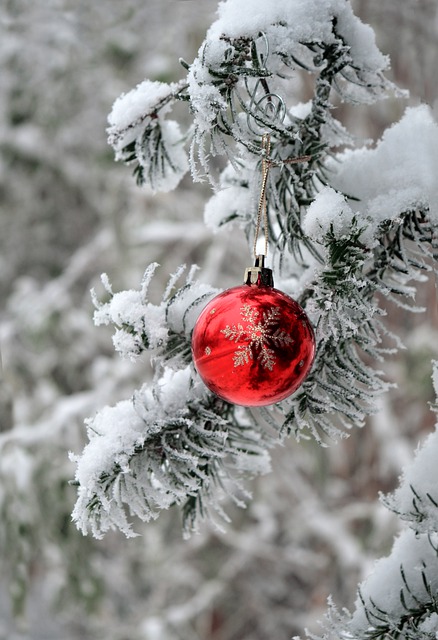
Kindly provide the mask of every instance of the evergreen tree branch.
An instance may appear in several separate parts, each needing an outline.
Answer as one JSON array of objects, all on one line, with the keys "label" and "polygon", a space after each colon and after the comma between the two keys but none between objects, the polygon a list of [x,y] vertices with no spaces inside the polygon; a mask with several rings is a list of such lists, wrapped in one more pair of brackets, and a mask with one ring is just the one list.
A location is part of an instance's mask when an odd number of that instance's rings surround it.
[{"label": "evergreen tree branch", "polygon": [[[194,179],[208,178],[215,186],[226,187],[213,196],[207,208],[218,227],[235,220],[242,224],[250,242],[254,233],[254,212],[251,194],[258,185],[262,132],[271,134],[271,170],[267,193],[270,243],[282,280],[304,280],[298,297],[316,326],[317,352],[312,372],[299,390],[279,406],[282,419],[274,425],[278,432],[293,432],[298,439],[310,433],[320,442],[323,435],[341,438],[352,425],[362,426],[365,417],[375,410],[375,397],[390,386],[374,366],[389,350],[383,339],[399,343],[384,327],[382,297],[412,309],[415,283],[422,280],[437,256],[436,227],[425,196],[401,202],[396,214],[369,213],[353,182],[337,187],[335,214],[321,216],[321,228],[309,232],[310,209],[328,193],[324,189],[340,180],[338,167],[345,159],[334,151],[352,139],[332,115],[332,92],[351,102],[372,102],[394,88],[382,74],[388,63],[366,35],[368,57],[357,50],[356,35],[363,27],[346,3],[328,12],[316,35],[297,27],[292,8],[282,21],[272,20],[267,6],[265,25],[251,32],[229,34],[214,24],[187,74],[187,79],[176,85],[146,82],[116,102],[110,117],[110,139],[120,160],[137,163],[135,171],[139,181],[157,190],[174,188],[186,169],[185,143],[190,144],[189,163]],[[194,439],[195,430],[204,430],[213,399],[202,389],[190,368],[190,337],[198,312],[215,291],[190,280],[172,296],[170,283],[160,305],[151,305],[147,299],[147,276],[141,292],[110,293],[109,303],[97,303],[96,322],[116,325],[114,344],[119,353],[134,358],[147,349],[154,355],[155,379],[130,401],[89,422],[89,432],[115,448],[98,475],[78,472],[80,499],[74,515],[85,531],[90,517],[95,535],[114,525],[130,534],[129,511],[146,521],[174,503],[182,506],[184,516],[193,528],[198,516],[221,508],[215,492],[237,477],[228,462],[251,452],[252,436],[245,440],[245,424],[253,425],[249,412],[220,404],[210,416],[212,426],[207,436],[229,429],[220,456],[216,440]],[[305,106],[288,108],[281,94],[288,81],[287,72],[298,64],[314,77],[314,98]],[[187,103],[194,123],[186,134],[164,117],[177,99]],[[114,415],[137,426],[123,446],[114,444]],[[185,379],[183,395],[173,405],[165,398],[179,374]],[[218,180],[211,159],[218,155],[228,159],[228,165]],[[91,453],[78,460],[78,468],[93,467]],[[261,442],[257,457],[266,455],[268,442]],[[288,163],[292,158],[310,156],[307,163]],[[363,206],[363,217],[349,206]],[[243,423],[240,442],[234,431]],[[109,434],[105,432],[104,419],[109,421]]]}]

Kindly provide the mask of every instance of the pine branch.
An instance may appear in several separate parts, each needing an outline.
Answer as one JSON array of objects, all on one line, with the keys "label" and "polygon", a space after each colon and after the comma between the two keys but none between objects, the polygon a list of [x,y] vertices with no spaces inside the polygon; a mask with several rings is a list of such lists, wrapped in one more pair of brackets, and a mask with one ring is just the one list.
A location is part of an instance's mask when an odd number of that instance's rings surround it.
[{"label": "pine branch", "polygon": [[[223,33],[212,43],[207,38],[196,60],[191,65],[183,64],[188,70],[187,79],[167,85],[163,83],[149,83],[145,89],[142,85],[117,101],[110,118],[109,142],[117,151],[117,158],[129,163],[137,161],[136,175],[139,182],[151,184],[152,188],[159,188],[158,174],[153,171],[154,162],[168,171],[172,171],[172,159],[168,148],[161,150],[159,129],[164,123],[163,117],[176,100],[188,103],[195,125],[186,140],[191,144],[191,169],[194,179],[202,179],[202,171],[213,184],[217,182],[211,167],[211,157],[223,154],[232,164],[240,153],[235,151],[235,144],[251,156],[260,156],[259,131],[270,133],[273,140],[281,142],[283,150],[288,144],[291,156],[312,155],[311,171],[316,170],[327,145],[321,130],[331,122],[330,93],[335,89],[344,100],[357,100],[356,94],[359,90],[361,98],[372,101],[394,88],[382,75],[382,70],[354,60],[346,35],[342,33],[337,16],[327,16],[327,41],[311,39],[307,41],[298,37],[292,17],[282,22],[284,48],[271,46],[271,31],[276,34],[279,24],[270,24],[268,11],[266,29],[258,33],[232,37]],[[295,70],[297,64],[315,76],[315,90],[309,115],[304,118],[289,115],[285,118],[287,108],[276,88],[289,80],[283,71],[289,67]],[[133,103],[137,105],[132,122],[119,121],[121,105]],[[217,55],[218,48],[222,48],[222,56]],[[382,59],[382,69],[388,63]],[[149,94],[158,96],[154,101]]]},{"label": "pine branch", "polygon": [[[370,627],[360,634],[360,640],[385,640],[389,639],[418,640],[423,637],[427,639],[428,635],[422,635],[421,624],[433,614],[438,614],[438,595],[433,590],[424,570],[420,573],[424,589],[422,601],[416,597],[415,593],[411,588],[405,574],[403,566],[400,566],[400,573],[402,585],[399,596],[401,605],[406,613],[395,619],[393,614],[377,606],[375,602],[362,600]],[[424,597],[428,598],[426,603]]]},{"label": "pine branch", "polygon": [[[436,228],[427,208],[427,199],[410,201],[394,216],[379,212],[378,224],[370,215],[360,216],[349,207],[360,200],[352,184],[337,190],[333,221],[309,234],[309,212],[325,189],[337,180],[336,163],[343,159],[333,151],[352,140],[332,115],[331,94],[336,90],[343,100],[369,102],[385,95],[392,86],[381,74],[388,62],[368,40],[369,56],[355,56],[355,33],[363,27],[346,3],[338,6],[339,17],[321,5],[327,19],[314,38],[310,24],[306,38],[296,25],[292,7],[283,20],[271,22],[268,4],[264,29],[230,36],[223,28],[212,28],[184,80],[177,85],[147,82],[117,101],[110,117],[110,139],[120,160],[137,163],[135,170],[138,180],[156,190],[174,188],[188,166],[183,145],[190,144],[189,160],[192,176],[231,190],[219,190],[207,206],[218,227],[231,220],[241,222],[250,242],[254,232],[252,193],[257,184],[261,159],[260,133],[271,134],[270,176],[267,193],[270,244],[281,276],[287,281],[302,277],[306,284],[298,299],[316,325],[317,353],[312,372],[294,396],[279,405],[284,420],[273,425],[277,431],[293,432],[298,439],[309,432],[320,442],[323,435],[342,438],[352,425],[360,426],[375,407],[375,397],[390,386],[374,366],[390,350],[383,340],[399,341],[384,328],[382,297],[411,308],[416,285],[432,268],[430,262],[437,259]],[[210,287],[189,281],[173,295],[174,278],[158,306],[147,301],[148,274],[141,292],[109,292],[110,300],[104,304],[97,303],[96,322],[116,325],[114,340],[117,351],[133,359],[146,350],[152,351],[155,380],[124,405],[115,407],[89,423],[90,436],[95,431],[115,448],[102,469],[90,478],[84,471],[93,458],[87,453],[78,462],[83,471],[76,517],[85,531],[90,526],[97,536],[115,524],[130,535],[129,511],[147,521],[172,504],[179,504],[190,527],[212,509],[221,512],[219,495],[229,483],[240,481],[233,465],[254,445],[249,412],[215,403],[190,370],[190,335],[201,306],[216,293]],[[314,77],[314,97],[305,109],[288,108],[282,92],[288,81],[286,72],[298,64]],[[174,102],[181,99],[188,105],[194,123],[186,134],[165,117]],[[239,343],[235,356],[240,363],[257,356],[264,367],[272,367],[272,356],[261,342],[255,351]],[[119,413],[135,430],[123,445],[114,440],[114,416]],[[211,165],[216,154],[229,160],[219,181]],[[173,405],[166,394],[179,373],[186,382],[174,392]],[[224,329],[229,339],[238,342],[239,326]],[[254,457],[263,460],[269,443],[262,441]],[[308,162],[290,163],[293,157],[310,156]],[[219,446],[212,434],[228,434]],[[123,107],[129,105],[132,120],[128,123]],[[105,419],[109,420],[110,435],[105,433]]]},{"label": "pine branch", "polygon": [[364,228],[358,228],[357,219],[353,218],[350,232],[338,237],[331,228],[324,241],[328,249],[327,263],[318,280],[301,295],[307,305],[319,310],[317,327],[318,349],[316,359],[310,375],[292,399],[284,402],[284,406],[293,405],[286,414],[283,428],[299,437],[303,427],[319,439],[318,432],[342,438],[341,423],[343,429],[363,424],[364,418],[375,410],[375,395],[384,391],[391,386],[382,379],[382,374],[363,361],[381,360],[385,352],[382,343],[383,337],[389,337],[397,346],[397,339],[386,330],[380,319],[384,312],[377,300],[378,293],[410,310],[418,311],[405,301],[412,297],[412,289],[407,287],[407,283],[420,280],[433,269],[431,261],[437,258],[434,240],[437,229],[428,219],[427,210],[406,211],[399,222],[381,224],[382,234],[377,245],[372,251],[363,245],[361,238]]},{"label": "pine branch", "polygon": [[[99,538],[109,529],[117,527],[128,536],[132,536],[132,518],[137,517],[144,521],[155,519],[161,510],[177,504],[181,509],[184,530],[187,534],[198,527],[201,520],[229,520],[221,504],[226,496],[242,507],[249,495],[242,483],[242,478],[266,472],[270,466],[268,450],[275,440],[266,433],[262,434],[255,430],[251,415],[219,399],[205,389],[191,366],[191,332],[200,308],[217,292],[209,287],[193,281],[193,270],[188,274],[185,285],[175,290],[176,282],[185,269],[181,267],[170,279],[161,303],[155,306],[148,301],[148,290],[157,265],[153,263],[146,271],[140,291],[114,292],[106,277],[102,278],[110,300],[101,304],[94,293],[96,324],[112,324],[116,326],[115,343],[122,355],[135,358],[146,349],[152,351],[155,370],[155,380],[134,394],[133,398],[105,409],[87,422],[90,442],[80,457],[76,457],[78,497],[73,516],[83,533],[90,531]],[[102,456],[102,448],[108,453]]]},{"label": "pine branch", "polygon": [[105,273],[102,278],[109,300],[102,304],[98,299],[96,293],[92,292],[93,301],[96,308],[94,319],[96,325],[113,325],[116,330],[113,337],[114,346],[121,356],[135,361],[144,351],[153,351],[156,363],[165,364],[174,368],[183,367],[191,362],[191,333],[195,321],[202,307],[219,291],[209,286],[193,281],[193,270],[188,273],[185,284],[176,289],[175,285],[186,268],[183,264],[170,279],[160,305],[152,304],[148,299],[148,291],[151,280],[158,265],[153,262],[146,270],[140,290],[136,291],[132,290],[114,293]]},{"label": "pine branch", "polygon": [[[271,441],[248,424],[237,423],[233,407],[203,390],[188,368],[175,374],[168,372],[151,387],[146,386],[134,395],[133,399],[107,409],[88,422],[90,441],[78,463],[76,479],[79,489],[73,517],[84,534],[90,530],[98,539],[109,529],[117,527],[128,536],[134,535],[130,521],[135,516],[144,521],[155,519],[161,510],[177,504],[182,510],[184,531],[188,533],[199,526],[201,519],[229,520],[221,504],[226,496],[242,506],[249,495],[242,485],[242,475],[248,476],[269,470],[269,458],[267,449]],[[104,442],[107,454],[99,453]]]},{"label": "pine branch", "polygon": [[[401,484],[390,501],[386,499],[385,504],[405,518],[409,517],[411,529],[405,529],[396,540],[389,556],[378,561],[372,573],[360,586],[354,612],[343,611],[341,615],[331,601],[323,627],[324,631],[322,636],[307,634],[311,640],[432,640],[436,634],[436,624],[438,620],[438,585],[437,581],[438,561],[438,522],[437,515],[438,503],[428,493],[427,486],[437,486],[431,468],[436,469],[436,452],[438,444],[438,431],[434,430],[417,453],[410,468],[405,469]],[[408,487],[413,497],[413,511],[408,515],[396,506],[406,502],[404,495]],[[433,379],[436,395],[438,395],[438,364],[434,363]],[[427,529],[423,529],[423,519],[429,521]],[[418,486],[414,487],[411,481],[414,476]],[[424,500],[427,495],[429,502],[427,509]],[[432,409],[437,412],[436,399]]]}]

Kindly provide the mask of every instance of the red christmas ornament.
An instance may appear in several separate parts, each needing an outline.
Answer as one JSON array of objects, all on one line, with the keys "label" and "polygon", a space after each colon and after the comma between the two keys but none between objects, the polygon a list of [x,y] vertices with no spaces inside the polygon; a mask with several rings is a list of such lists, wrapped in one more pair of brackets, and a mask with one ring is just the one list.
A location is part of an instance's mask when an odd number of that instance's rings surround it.
[{"label": "red christmas ornament", "polygon": [[302,384],[312,365],[315,352],[315,340],[313,331],[307,316],[299,304],[289,296],[273,287],[272,271],[263,267],[264,256],[257,256],[256,267],[247,269],[245,276],[245,284],[227,290],[212,299],[201,313],[194,328],[192,339],[192,350],[195,367],[207,387],[222,399],[238,405],[257,406],[272,404],[281,401],[291,394]]}]

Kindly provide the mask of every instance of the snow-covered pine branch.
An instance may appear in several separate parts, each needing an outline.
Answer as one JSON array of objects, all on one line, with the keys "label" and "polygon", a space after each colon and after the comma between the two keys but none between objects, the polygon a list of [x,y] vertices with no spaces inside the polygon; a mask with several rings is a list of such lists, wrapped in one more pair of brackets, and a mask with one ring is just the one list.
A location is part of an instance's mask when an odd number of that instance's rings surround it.
[{"label": "snow-covered pine branch", "polygon": [[[347,417],[347,422],[360,424],[363,417],[373,410],[375,394],[387,388],[378,371],[364,365],[362,352],[367,353],[374,361],[382,358],[384,351],[381,347],[382,338],[389,334],[380,320],[385,311],[375,294],[413,311],[423,311],[414,306],[416,290],[415,283],[423,280],[428,272],[436,269],[438,254],[437,234],[438,220],[436,185],[430,168],[438,165],[438,128],[427,107],[407,110],[402,120],[390,129],[374,149],[363,148],[336,156],[331,167],[331,181],[340,191],[327,186],[319,192],[306,215],[303,227],[309,238],[320,245],[325,266],[316,266],[314,277],[300,295],[313,315],[317,327],[318,347],[317,359],[312,372],[300,390],[288,401],[293,405],[284,423],[295,432],[305,426],[317,433],[319,427],[330,434],[332,418]],[[397,158],[396,166],[392,166],[387,178],[386,172],[391,158]],[[391,335],[394,345],[399,346],[396,335]],[[339,191],[350,193],[348,199]],[[422,145],[418,157],[418,144]]]},{"label": "snow-covered pine branch", "polygon": [[[438,457],[438,423],[436,430],[428,436],[426,440],[418,450],[415,459],[409,468],[404,468],[399,488],[391,495],[383,498],[384,504],[393,511],[417,533],[432,534],[438,532],[438,470],[436,462]],[[433,383],[437,400],[432,408],[438,415],[438,362],[434,362]]]},{"label": "snow-covered pine branch", "polygon": [[78,462],[76,480],[79,484],[79,496],[72,516],[83,533],[92,532],[95,537],[101,537],[108,529],[117,528],[129,536],[133,535],[131,520],[134,515],[144,521],[155,519],[162,510],[174,505],[181,506],[183,514],[183,527],[187,534],[198,528],[200,520],[229,520],[221,504],[226,496],[242,507],[250,496],[242,484],[242,477],[266,472],[270,469],[266,438],[250,424],[236,421],[231,406],[209,393],[199,382],[193,379],[193,371],[190,366],[176,372],[166,368],[154,384],[145,386],[134,394],[133,398],[105,408],[87,423],[90,440]]},{"label": "snow-covered pine branch", "polygon": [[272,437],[255,429],[251,415],[217,398],[204,387],[190,363],[190,334],[200,309],[218,291],[193,280],[193,269],[188,273],[185,284],[175,292],[175,284],[184,271],[182,266],[170,279],[161,303],[157,306],[148,301],[148,289],[157,265],[153,263],[146,270],[140,290],[114,293],[106,275],[102,279],[110,299],[102,305],[94,292],[96,324],[112,324],[115,328],[113,339],[116,350],[124,357],[135,359],[145,350],[152,351],[155,370],[154,380],[134,393],[132,398],[105,408],[87,422],[89,441],[81,456],[71,456],[77,463],[76,482],[79,488],[73,518],[84,533],[90,530],[95,537],[101,537],[109,528],[118,528],[128,536],[133,535],[131,520],[134,515],[145,521],[158,517],[160,511],[176,504],[182,507],[184,529],[187,533],[198,528],[200,519],[229,519],[220,503],[228,496],[242,507],[249,496],[242,483],[242,478],[268,472],[270,466],[268,448],[273,445]]},{"label": "snow-covered pine branch", "polygon": [[116,101],[108,118],[108,141],[116,152],[116,159],[129,164],[136,162],[134,173],[139,185],[147,183],[153,191],[169,191],[175,188],[189,168],[187,155],[184,149],[184,140],[178,122],[165,119],[166,113],[171,109],[174,102],[183,99],[187,84],[183,82],[170,84],[145,80],[127,94],[122,94]]},{"label": "snow-covered pine branch", "polygon": [[[218,20],[212,25],[184,81],[170,85],[146,81],[117,101],[110,116],[109,138],[118,158],[137,163],[136,174],[154,190],[174,188],[183,172],[184,138],[191,137],[191,168],[194,179],[203,172],[218,189],[206,206],[206,223],[215,228],[240,223],[250,244],[254,236],[255,196],[260,189],[261,133],[271,134],[270,171],[267,192],[270,248],[277,286],[300,301],[316,328],[317,354],[312,372],[297,393],[272,409],[258,410],[259,417],[279,432],[293,432],[296,437],[341,437],[354,425],[361,426],[366,416],[374,411],[376,395],[389,387],[375,366],[390,348],[382,341],[388,334],[382,321],[385,298],[414,310],[415,286],[436,265],[438,220],[435,169],[438,163],[438,128],[426,106],[412,109],[372,147],[338,152],[339,147],[353,143],[350,135],[332,115],[335,94],[352,103],[370,103],[395,89],[382,75],[389,62],[376,48],[373,31],[356,17],[346,0],[285,0],[270,4],[258,0],[249,15],[238,0],[227,0],[219,5]],[[144,457],[149,444],[156,450],[155,428],[163,438],[165,425],[181,434],[177,445],[182,448],[189,420],[198,412],[203,425],[203,411],[214,400],[203,390],[190,366],[190,335],[198,311],[214,290],[191,282],[171,297],[172,281],[160,305],[151,305],[146,298],[149,273],[140,292],[119,292],[103,305],[97,303],[96,322],[116,325],[115,346],[121,353],[132,358],[151,348],[156,378],[136,395],[136,410],[130,400],[116,420],[136,424],[131,438],[114,447],[113,408],[99,414],[98,434],[77,464],[88,472],[78,472],[80,498],[74,516],[84,530],[89,526],[98,536],[111,525],[130,531],[126,513],[133,512],[146,520],[171,503],[191,505],[195,494],[217,503],[210,493],[211,483],[200,480],[194,470],[203,467],[189,438],[186,450],[190,472],[175,471],[183,453],[164,463],[173,479],[166,503],[166,481],[150,468],[151,477],[138,479],[137,456]],[[182,394],[178,426],[173,423],[172,409],[150,407],[148,397],[162,404],[166,387],[180,372],[186,381],[187,398]],[[223,417],[213,412],[212,425],[224,431],[224,415],[231,430],[241,425],[252,425],[254,412],[222,405]],[[175,100],[187,101],[194,126],[183,135],[164,118]],[[313,98],[305,104],[300,103],[300,72],[313,79]],[[104,450],[107,439],[112,453],[102,467],[92,452],[96,441]],[[213,173],[211,157],[222,154],[228,162],[218,179]],[[230,476],[223,457],[214,455],[216,478]],[[307,162],[290,163],[296,156],[311,156]],[[267,456],[266,443],[260,442],[258,456]],[[162,133],[169,124],[176,136],[168,138]],[[400,346],[396,336],[389,336],[395,348]],[[142,406],[147,420],[136,417]],[[151,486],[157,492],[150,507]],[[240,456],[247,449],[240,443]],[[128,478],[131,490],[124,490]],[[208,445],[203,454],[210,457]]]},{"label": "snow-covered pine branch", "polygon": [[[438,499],[437,490],[438,482],[436,464],[438,449],[438,421],[434,430],[418,450],[412,464],[404,470],[399,487],[390,497],[384,498],[384,504],[398,514],[408,524],[395,541],[390,554],[376,562],[373,573],[360,585],[354,613],[346,611],[340,614],[332,602],[325,624],[325,632],[322,636],[308,635],[311,640],[381,640],[396,638],[400,640],[435,640],[438,626]],[[433,379],[435,394],[438,400],[438,362],[433,362]],[[432,408],[438,413],[437,399]]]},{"label": "snow-covered pine branch", "polygon": [[153,304],[148,299],[148,289],[158,264],[153,262],[145,271],[140,289],[114,293],[106,274],[102,274],[102,282],[110,299],[104,303],[100,303],[94,289],[91,294],[96,308],[94,319],[96,325],[112,325],[116,328],[112,339],[115,349],[122,357],[134,360],[144,351],[153,350],[156,363],[173,362],[174,368],[183,367],[191,360],[190,349],[190,338],[194,323],[202,307],[219,291],[210,286],[193,280],[195,266],[191,269],[187,275],[185,284],[175,291],[175,285],[186,269],[185,265],[181,266],[169,280],[160,304]]},{"label": "snow-covered pine branch", "polygon": [[[395,89],[382,73],[388,66],[388,59],[376,48],[373,30],[354,16],[350,4],[342,0],[318,1],[286,0],[270,5],[258,0],[253,4],[250,15],[238,0],[228,0],[219,5],[218,18],[209,30],[196,58],[190,66],[185,80],[169,84],[146,80],[116,101],[109,117],[109,142],[116,152],[116,157],[127,162],[137,161],[137,177],[154,189],[167,190],[177,185],[178,178],[171,178],[172,169],[178,177],[182,173],[180,149],[185,137],[191,140],[191,170],[194,178],[203,177],[197,166],[197,160],[208,179],[215,183],[210,161],[212,156],[225,155],[234,166],[258,158],[260,131],[270,131],[281,144],[275,155],[283,159],[306,154],[312,154],[311,170],[323,164],[322,152],[343,140],[346,132],[331,116],[330,92],[333,88],[345,100],[360,103],[371,102]],[[157,131],[166,123],[165,116],[176,100],[187,101],[193,120],[193,129],[174,139],[161,150]],[[314,98],[306,108],[297,108],[296,103],[288,106],[282,96],[288,96],[291,76],[298,69],[314,77]],[[161,180],[157,183],[161,162],[162,166]],[[277,107],[283,119],[277,117]]]}]

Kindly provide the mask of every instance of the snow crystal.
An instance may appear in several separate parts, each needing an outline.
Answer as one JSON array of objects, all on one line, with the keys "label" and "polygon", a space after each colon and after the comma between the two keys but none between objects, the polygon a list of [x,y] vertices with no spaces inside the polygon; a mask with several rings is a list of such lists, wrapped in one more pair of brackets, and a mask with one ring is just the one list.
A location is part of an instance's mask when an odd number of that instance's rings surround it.
[{"label": "snow crystal", "polygon": [[336,189],[359,198],[360,202],[351,205],[358,211],[372,217],[374,229],[384,220],[395,219],[402,213],[418,206],[429,206],[432,219],[438,222],[438,182],[436,178],[438,167],[438,126],[434,121],[430,110],[426,105],[407,109],[401,120],[386,131],[375,148],[364,148],[357,150],[349,150],[338,156],[331,167],[334,173],[330,183]]},{"label": "snow crystal", "polygon": [[[217,21],[211,26],[194,62],[191,66],[187,77],[189,94],[196,127],[196,138],[200,142],[216,122],[220,112],[226,112],[228,107],[223,86],[219,82],[228,53],[234,51],[230,39],[247,38],[264,39],[258,42],[264,53],[259,63],[268,67],[270,73],[277,74],[283,67],[284,56],[296,56],[312,66],[314,54],[306,47],[304,43],[324,43],[328,45],[343,42],[350,48],[353,68],[363,75],[379,73],[388,66],[388,60],[376,47],[373,30],[354,15],[352,8],[345,0],[279,0],[269,3],[264,0],[253,0],[250,12],[247,5],[239,0],[227,0],[219,4]],[[348,92],[359,91],[358,99],[373,101],[376,95],[366,86],[359,87],[353,83],[343,82],[349,85]],[[380,76],[361,81],[369,85],[380,84]],[[234,120],[233,124],[240,130],[243,124]],[[332,26],[336,19],[336,37]],[[213,152],[222,152],[216,149],[212,146]],[[281,50],[282,55],[276,55]]]},{"label": "snow crystal", "polygon": [[[114,103],[108,118],[109,127],[108,132],[111,142],[117,151],[134,141],[145,126],[147,118],[156,111],[158,105],[178,89],[178,83],[169,84],[156,81],[145,80],[136,87],[127,93],[120,95]],[[161,113],[165,113],[165,108]]]},{"label": "snow crystal", "polygon": [[191,99],[191,105],[197,115],[196,120],[198,128],[201,132],[205,132],[209,130],[213,122],[217,117],[217,110],[226,110],[227,105],[218,88],[208,82],[207,73],[199,59],[194,61],[190,68],[188,76],[189,88],[189,92]]}]

